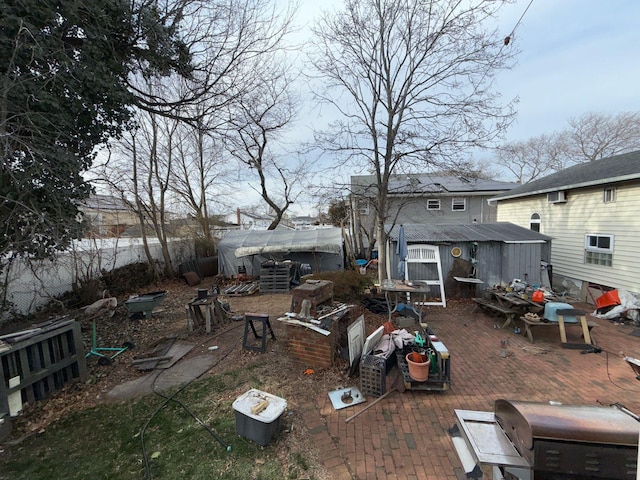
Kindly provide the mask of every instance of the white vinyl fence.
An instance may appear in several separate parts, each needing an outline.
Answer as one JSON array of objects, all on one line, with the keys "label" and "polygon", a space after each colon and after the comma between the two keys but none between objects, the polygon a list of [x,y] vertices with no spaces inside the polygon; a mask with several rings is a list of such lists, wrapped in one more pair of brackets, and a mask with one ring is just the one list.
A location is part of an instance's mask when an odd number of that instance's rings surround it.
[{"label": "white vinyl fence", "polygon": [[[74,281],[87,280],[101,276],[102,271],[109,272],[117,268],[135,263],[148,261],[141,238],[109,238],[77,241],[68,251],[60,253],[54,261],[41,261],[30,265],[21,260],[17,260],[11,265],[7,287],[7,300],[12,303],[16,312],[25,315],[34,311],[39,307],[49,302],[52,298],[71,291]],[[185,240],[176,239],[169,241],[169,248],[174,267],[193,257],[193,242]],[[151,237],[148,242],[152,256],[160,265],[164,262],[159,241]]]}]

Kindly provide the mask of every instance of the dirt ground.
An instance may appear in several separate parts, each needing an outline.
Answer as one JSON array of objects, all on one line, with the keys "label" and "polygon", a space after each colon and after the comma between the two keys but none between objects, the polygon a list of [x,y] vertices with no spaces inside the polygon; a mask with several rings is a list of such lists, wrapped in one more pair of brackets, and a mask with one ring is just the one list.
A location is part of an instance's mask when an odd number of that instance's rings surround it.
[{"label": "dirt ground", "polygon": [[[279,455],[284,463],[291,441],[297,445],[295,451],[306,450],[308,458],[314,459],[315,446],[305,444],[308,440],[303,419],[296,419],[296,398],[312,392],[327,391],[342,387],[356,386],[359,379],[348,377],[348,361],[339,359],[334,367],[309,375],[304,374],[306,368],[288,355],[286,342],[283,337],[284,327],[276,320],[291,308],[291,294],[255,294],[244,296],[219,296],[222,302],[228,304],[231,319],[215,328],[211,334],[205,333],[203,327],[191,332],[187,330],[186,304],[197,295],[198,288],[211,288],[213,284],[206,280],[195,288],[180,280],[168,281],[134,293],[139,294],[167,290],[167,296],[150,318],[132,318],[123,302],[129,297],[118,298],[118,306],[114,315],[101,317],[96,320],[98,346],[118,347],[127,342],[133,343],[134,348],[119,355],[111,365],[100,365],[95,356],[87,359],[88,380],[84,383],[78,382],[67,385],[46,400],[24,406],[23,412],[13,420],[13,432],[5,442],[8,446],[19,444],[24,438],[37,433],[72,413],[106,402],[115,401],[108,393],[116,386],[148,374],[134,366],[133,359],[151,355],[160,340],[174,337],[184,343],[194,345],[185,357],[212,354],[210,346],[218,346],[219,352],[225,352],[225,361],[216,367],[216,372],[257,361],[257,355],[260,361],[272,365],[273,378],[263,379],[268,389],[269,384],[287,399],[293,425],[285,441],[278,444]],[[269,314],[277,340],[269,342],[266,354],[242,349],[241,339],[244,325],[242,315],[249,312]],[[79,320],[86,352],[91,349],[92,321],[82,310],[65,313],[70,317]],[[367,311],[365,328],[367,335],[387,320],[387,315],[377,315]],[[313,467],[316,478],[328,478],[319,460]],[[352,308],[357,316],[364,307],[357,305]],[[234,396],[239,392],[229,392]]]}]

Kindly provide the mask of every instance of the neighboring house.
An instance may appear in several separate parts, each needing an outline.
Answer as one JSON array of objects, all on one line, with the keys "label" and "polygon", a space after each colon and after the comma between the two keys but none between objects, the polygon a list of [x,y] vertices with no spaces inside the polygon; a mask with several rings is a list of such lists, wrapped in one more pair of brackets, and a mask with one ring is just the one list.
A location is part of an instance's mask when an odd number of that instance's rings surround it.
[{"label": "neighboring house", "polygon": [[[230,215],[226,217],[227,223],[236,224],[240,230],[266,230],[271,224],[274,218],[274,215],[260,214],[238,209],[236,211],[235,215]],[[292,228],[287,219],[283,218],[277,228],[285,227]]]},{"label": "neighboring house", "polygon": [[[398,224],[458,224],[491,223],[496,221],[496,207],[488,204],[488,199],[519,186],[514,183],[464,177],[420,174],[392,175],[389,184],[388,200],[389,204],[389,214],[386,221]],[[377,191],[376,177],[372,175],[351,176],[351,196],[354,227],[356,232],[360,228],[367,232],[374,233],[375,217],[375,210],[373,206]]]},{"label": "neighboring house", "polygon": [[306,216],[296,216],[291,218],[291,222],[296,229],[313,229],[317,227],[320,223],[318,217]]},{"label": "neighboring house", "polygon": [[574,166],[493,197],[489,202],[497,207],[497,221],[507,221],[545,234],[553,238],[551,261],[553,269],[553,287],[563,286],[572,292],[580,292],[584,300],[593,300],[591,286],[618,288],[640,294],[640,263],[637,258],[640,232],[640,151]]},{"label": "neighboring house", "polygon": [[311,230],[320,229],[333,228],[333,225],[325,223],[321,221],[320,217],[314,216],[295,216],[290,219],[290,222],[296,230]]},{"label": "neighboring house", "polygon": [[[399,215],[394,223],[425,223],[448,224],[490,223],[496,221],[496,207],[487,204],[486,200],[503,192],[513,189],[519,184],[491,180],[468,178],[460,176],[435,176],[422,174],[412,175],[393,175],[389,183],[388,195],[390,220]],[[360,214],[363,224],[374,221],[375,212],[371,205],[377,194],[376,180],[374,175],[351,176],[352,197],[353,203]]]},{"label": "neighboring house", "polygon": [[89,222],[91,233],[97,236],[104,237],[116,237],[120,236],[130,227],[139,225],[138,217],[126,203],[120,198],[107,195],[92,195],[79,207],[85,219]]}]

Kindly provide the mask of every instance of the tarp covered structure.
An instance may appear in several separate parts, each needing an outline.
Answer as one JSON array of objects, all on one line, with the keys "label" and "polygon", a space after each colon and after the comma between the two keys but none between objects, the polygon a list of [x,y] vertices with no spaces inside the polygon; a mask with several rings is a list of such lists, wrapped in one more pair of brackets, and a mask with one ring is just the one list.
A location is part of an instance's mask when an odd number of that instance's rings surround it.
[{"label": "tarp covered structure", "polygon": [[263,262],[271,260],[280,261],[289,260],[309,265],[312,272],[340,270],[344,268],[343,239],[341,229],[337,228],[311,230],[248,230],[230,231],[220,242],[218,246],[219,273],[228,276],[235,276],[238,272],[238,267],[244,267],[248,276],[260,276],[260,267]]}]

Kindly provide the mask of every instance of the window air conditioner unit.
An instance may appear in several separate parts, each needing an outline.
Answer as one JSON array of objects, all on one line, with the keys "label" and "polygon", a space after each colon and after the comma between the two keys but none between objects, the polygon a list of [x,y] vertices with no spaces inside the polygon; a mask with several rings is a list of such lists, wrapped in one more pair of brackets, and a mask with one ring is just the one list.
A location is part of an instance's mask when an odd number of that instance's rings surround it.
[{"label": "window air conditioner unit", "polygon": [[567,201],[566,198],[565,191],[554,191],[556,192],[551,192],[547,194],[547,199],[549,203],[564,203]]}]

